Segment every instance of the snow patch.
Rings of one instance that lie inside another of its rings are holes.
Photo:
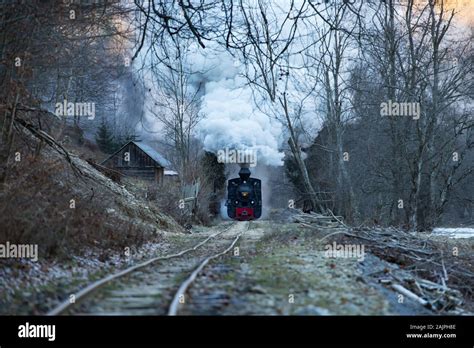
[[[452,228],[438,227],[440,228],[435,228],[432,233],[436,235],[441,235],[456,239],[465,238],[473,238],[474,236],[474,228]]]

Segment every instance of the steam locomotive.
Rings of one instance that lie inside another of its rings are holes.
[[[248,167],[242,167],[239,172],[239,178],[236,178],[228,180],[228,195],[226,203],[228,216],[232,219],[240,221],[246,221],[261,218],[262,209],[261,180],[254,178],[250,178],[251,173]]]

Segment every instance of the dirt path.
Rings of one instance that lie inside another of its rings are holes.
[[[301,236],[295,229],[296,225],[274,224],[266,221],[254,222],[252,228],[246,232],[239,246],[238,255],[224,258],[221,262],[212,264],[200,277],[190,291],[190,301],[183,309],[182,314],[199,315],[331,315],[389,314],[390,305],[385,296],[364,281],[357,260],[336,258],[332,259],[325,257],[323,248],[316,235],[310,236]]]
[[[402,276],[404,270],[397,265],[386,261],[367,251],[363,256],[355,255],[348,257],[329,257],[326,251],[328,246],[333,244],[331,236],[338,235],[340,229],[322,228],[318,230],[307,230],[295,224],[273,223],[269,221],[256,221],[244,235],[239,245],[238,253],[226,257],[210,265],[201,275],[190,290],[188,300],[180,314],[187,315],[434,315],[438,313],[426,308],[412,299],[379,282],[380,278],[390,278],[390,274]]]
[[[175,234],[167,236],[167,250],[155,249],[159,255],[167,255],[191,248],[220,231],[224,232],[201,247],[182,256],[157,262],[112,282],[74,306],[66,314],[81,315],[167,315],[172,299],[181,295],[177,315],[401,315],[429,315],[434,313],[408,298],[400,299],[398,293],[379,283],[373,275],[392,271],[397,267],[371,254],[329,257],[326,248],[333,243],[330,237],[342,231],[336,228],[305,229],[295,223],[278,223],[262,220],[249,223],[245,222],[237,223],[223,222],[211,228],[195,227],[192,234]],[[209,261],[182,295],[177,293],[178,289],[202,261],[209,257],[221,253],[228,248],[227,253]],[[240,239],[230,248],[231,243],[240,235]]]
[[[294,224],[279,224],[268,221],[258,221],[249,223],[236,223],[227,232],[212,240],[203,247],[183,257],[164,261],[112,283],[90,299],[77,306],[70,314],[115,315],[167,315],[173,297],[180,296],[177,314],[182,315],[381,315],[398,314],[409,315],[433,313],[409,299],[399,300],[399,294],[382,286],[370,278],[371,273],[386,270],[393,266],[370,254],[359,257],[328,257],[326,250],[331,235],[339,233],[338,229],[325,228],[318,231],[307,231]],[[175,239],[175,250],[186,248],[229,226],[228,222],[210,228],[202,228],[189,235],[181,235]],[[241,237],[228,253],[210,261],[198,274],[184,294],[177,294],[178,288],[205,258],[227,249],[230,242],[241,233]]]

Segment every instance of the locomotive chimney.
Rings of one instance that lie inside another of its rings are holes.
[[[249,170],[250,164],[248,163],[239,163],[239,164],[241,168],[239,172],[239,175],[242,180],[248,180],[251,174],[250,169]]]

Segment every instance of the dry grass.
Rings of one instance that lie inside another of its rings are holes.
[[[42,257],[61,256],[67,255],[72,251],[77,252],[88,247],[113,248],[122,248],[127,245],[142,243],[144,239],[142,233],[134,228],[133,224],[120,221],[111,221],[109,216],[97,207],[99,196],[87,202],[76,195],[71,188],[72,182],[58,182],[52,179],[60,172],[68,171],[67,165],[59,161],[39,160],[28,158],[12,167],[4,190],[0,194],[0,227],[0,242],[38,244]],[[71,208],[71,199],[76,199],[75,208]],[[108,201],[101,198],[100,203],[106,205]]]
[[[174,230],[178,229],[174,221],[128,192],[100,174],[84,162],[79,160],[86,175],[78,175],[64,159],[48,147],[43,148],[39,156],[35,156],[34,147],[29,147],[18,141],[13,152],[21,152],[22,157],[20,162],[10,161],[7,179],[0,193],[0,243],[38,244],[40,257],[66,257],[72,254],[79,254],[89,248],[110,249],[122,249],[127,246],[137,246],[148,240],[157,240],[159,229]],[[35,142],[30,139],[29,146]],[[73,199],[75,206],[70,205]]]

